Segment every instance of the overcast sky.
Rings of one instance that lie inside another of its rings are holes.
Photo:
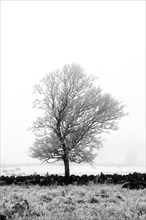
[[[32,106],[33,97],[32,94],[34,85],[47,73],[58,68],[62,68],[64,64],[75,62],[79,63],[85,70],[88,74],[92,74],[99,77],[98,83],[104,91],[110,93],[126,105],[125,111],[130,114],[119,121],[120,130],[111,132],[106,138],[103,149],[98,152],[98,156],[95,162],[106,163],[119,163],[136,165],[145,163],[145,10],[144,1],[2,1],[1,4],[1,67],[1,161],[8,163],[17,163],[34,162],[38,161],[33,159],[28,156],[28,150],[34,140],[34,136],[30,131],[26,131],[38,113]]]

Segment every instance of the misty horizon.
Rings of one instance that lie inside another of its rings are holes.
[[[20,163],[11,163],[5,162],[1,163],[1,167],[5,167],[18,166],[36,166],[41,165],[48,166],[46,165],[50,166],[48,165],[54,166],[52,165],[57,166],[62,166],[63,164],[63,163],[61,160],[60,162],[52,163],[35,162],[33,162],[29,163],[31,162],[25,163],[27,162],[23,163],[24,162]],[[126,162],[128,163],[112,163],[106,162],[108,163],[97,162],[93,162],[93,167],[94,166],[101,166],[99,165],[106,166],[124,166],[122,167],[127,166],[141,166],[145,167],[145,165],[143,164],[137,164]],[[70,162],[71,165],[84,166],[88,165],[92,166],[92,165],[91,165],[87,163],[83,163],[85,162],[78,164],[79,163]]]

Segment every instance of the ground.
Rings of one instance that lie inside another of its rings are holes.
[[[8,220],[17,220],[75,220],[140,220],[146,220],[146,189],[135,190],[123,189],[121,185],[90,184],[88,185],[78,186],[74,185],[64,186],[44,186],[42,187],[37,185],[33,186],[18,186],[14,185],[6,186],[1,186],[0,190],[1,194],[0,209],[0,214],[6,215]]]

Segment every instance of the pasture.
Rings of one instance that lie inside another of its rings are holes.
[[[1,200],[0,201],[0,214],[5,215],[7,220],[146,220],[146,189],[133,190],[122,188],[122,185],[118,184],[117,185],[111,184],[97,184],[89,183],[91,184],[79,186],[81,185],[56,186],[58,185],[47,186],[31,185],[18,186],[14,184],[0,187]]]

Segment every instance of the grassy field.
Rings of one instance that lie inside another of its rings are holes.
[[[0,214],[5,214],[7,217],[7,219],[14,220],[125,220],[146,220],[146,189],[140,190],[136,190],[122,189],[120,185],[96,185],[92,184],[87,186],[77,186],[73,185],[65,186],[61,186],[41,187],[37,185],[35,186],[19,186],[13,185],[0,187]]]

